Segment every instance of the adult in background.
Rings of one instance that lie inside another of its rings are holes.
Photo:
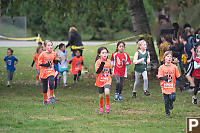
[[[69,45],[70,47],[71,45],[72,57],[75,55],[75,51],[78,49],[72,49],[72,46],[74,46],[78,47],[83,46],[82,41],[80,34],[79,34],[77,29],[74,27],[70,27],[69,32],[68,43],[66,47],[66,49]],[[80,49],[79,48],[80,52],[81,55],[79,56],[82,56],[82,51],[84,50]]]

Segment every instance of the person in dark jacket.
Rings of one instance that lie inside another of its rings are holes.
[[[77,29],[74,27],[70,27],[69,31],[68,44],[67,43],[66,48],[70,46],[71,46],[72,56],[72,58],[75,54],[75,51],[78,49],[73,49],[72,46],[74,46],[78,47],[83,46],[82,41],[80,34],[79,34]],[[81,57],[82,55],[82,51],[84,50],[80,49],[79,49],[81,53]]]

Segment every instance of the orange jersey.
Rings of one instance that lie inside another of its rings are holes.
[[[35,69],[40,69],[40,66],[38,64],[38,60],[39,54],[37,52],[34,56],[34,59],[33,59],[35,62]]]
[[[82,65],[83,59],[81,55],[78,59],[77,56],[74,56],[71,63],[72,64],[71,69],[71,70],[74,75],[78,73],[79,70],[82,71]]]
[[[45,64],[49,62],[51,63],[51,67],[45,67],[41,66],[40,69],[40,78],[45,79],[52,75],[53,76],[55,75],[55,71],[53,63],[53,60],[56,60],[56,53],[54,52],[48,53],[50,52],[43,51],[39,56],[38,61],[38,65]]]
[[[107,84],[111,85],[112,80],[111,77],[110,71],[111,67],[111,60],[107,59],[105,62],[104,60],[105,64],[101,73],[97,74],[96,81],[95,85],[98,87],[102,87],[106,85]],[[97,71],[100,66],[100,65],[102,61],[101,59],[98,59],[95,64],[95,71]]]
[[[180,74],[177,66],[171,63],[169,66],[163,65],[160,66],[158,70],[158,78],[167,76],[168,74],[171,77],[170,82],[167,82],[163,80],[160,81],[160,84],[162,91],[163,94],[170,94],[176,91],[175,87],[176,83],[176,78],[179,78],[180,76]]]

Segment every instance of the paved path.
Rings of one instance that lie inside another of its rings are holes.
[[[0,40],[0,47],[32,47],[37,46],[37,43],[34,41],[16,41],[4,40]],[[107,43],[106,41],[87,41],[85,42],[84,40],[83,44],[86,45],[99,45]],[[60,44],[61,43],[67,44],[67,42],[63,41],[53,41],[53,44],[56,45]],[[125,42],[127,46],[128,45],[134,45],[137,43],[133,42]],[[111,45],[116,45],[116,43],[115,43]]]

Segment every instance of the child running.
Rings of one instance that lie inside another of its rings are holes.
[[[16,70],[15,67],[18,62],[18,59],[11,55],[13,55],[13,50],[10,48],[8,48],[7,51],[7,56],[5,56],[4,60],[7,66],[7,75],[8,73],[7,82],[7,87],[10,87],[10,82],[13,78],[14,71]]]
[[[60,82],[60,80],[63,74],[63,83],[66,88],[68,86],[67,81],[68,64],[68,54],[66,50],[65,49],[65,44],[62,43],[58,45],[57,46],[55,49],[58,47],[59,47],[59,49],[57,53],[57,55],[59,59],[60,63],[59,64],[59,71],[58,82]]]
[[[183,88],[181,84],[181,80],[179,71],[177,66],[173,64],[172,63],[172,53],[171,51],[167,51],[166,53],[165,51],[163,58],[164,64],[159,67],[158,72],[158,79],[160,80],[160,84],[162,91],[162,93],[164,97],[165,109],[166,115],[169,119],[170,117],[170,110],[174,109],[173,108],[173,103],[176,99],[176,94],[175,96],[176,88],[175,90],[176,80],[178,81],[178,86],[181,88]]]
[[[105,111],[106,113],[110,113],[110,107],[109,103],[110,99],[110,88],[112,79],[111,78],[111,62],[108,58],[108,51],[106,47],[99,47],[97,51],[97,55],[95,65],[95,70],[97,74],[96,81],[95,85],[98,87],[99,95],[99,105],[100,103],[99,113],[102,114],[104,113],[104,91],[105,93],[106,102],[105,109],[106,109]]]
[[[38,58],[40,54],[42,51],[42,47],[37,47],[36,52],[34,56],[34,58],[31,66],[32,68],[35,62],[35,69],[37,73],[36,80],[36,86],[38,86],[39,82],[40,70],[40,66],[38,64]]]
[[[83,58],[82,58],[80,50],[76,50],[75,52],[75,56],[72,58],[73,59],[69,61],[69,64],[73,65],[71,66],[71,70],[74,75],[74,84],[78,83],[76,82],[80,80],[81,73],[82,69],[82,66],[84,66]]]
[[[143,88],[144,90],[144,95],[149,96],[150,94],[148,90],[148,83],[147,68],[147,64],[151,63],[150,62],[150,55],[148,51],[147,50],[147,44],[145,40],[142,39],[138,41],[137,50],[136,54],[135,52],[133,63],[135,64],[135,69],[134,67],[135,73],[135,81],[133,89],[133,93],[132,98],[136,98],[136,90],[140,80],[140,77],[142,74],[144,82]]]
[[[51,104],[55,104],[54,91],[54,81],[55,71],[53,63],[55,59],[56,61],[56,53],[52,50],[53,44],[50,40],[45,40],[44,45],[46,50],[42,52],[39,56],[38,60],[39,64],[40,67],[41,65],[40,72],[40,77],[42,81],[43,85],[43,105],[48,105],[47,100],[47,95],[48,83],[49,81],[50,93],[50,100]]]
[[[114,98],[115,101],[122,101],[123,99],[122,95],[123,83],[124,80],[127,76],[127,65],[128,67],[131,63],[131,61],[129,55],[125,52],[124,51],[125,47],[125,43],[122,41],[121,41],[117,43],[117,46],[116,51],[112,54],[111,59],[111,64],[113,68],[113,74],[116,80],[116,92]]]
[[[194,70],[192,75],[194,78],[195,87],[194,92],[194,96],[192,98],[192,102],[193,104],[197,104],[197,94],[199,90],[200,78],[200,46],[198,46],[196,50],[196,56],[194,60]]]

